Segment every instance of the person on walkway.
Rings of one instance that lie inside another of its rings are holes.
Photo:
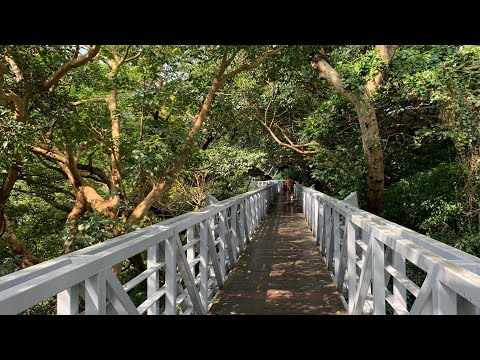
[[[293,204],[293,189],[295,182],[290,176],[286,181],[287,187],[287,194],[288,204]]]

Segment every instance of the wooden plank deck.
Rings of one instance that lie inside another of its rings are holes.
[[[285,197],[279,195],[277,203],[270,208],[267,216],[255,234],[252,240],[230,274],[225,284],[218,294],[208,314],[217,315],[245,314],[254,315],[311,315],[346,314],[345,309],[318,250],[315,244],[315,240],[307,225],[304,217],[297,205],[291,206],[284,204]]]

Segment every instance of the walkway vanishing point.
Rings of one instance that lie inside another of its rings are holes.
[[[290,315],[294,314],[317,315],[346,313],[339,294],[332,280],[320,253],[316,246],[315,241],[296,200],[292,206],[287,204],[286,196],[279,196],[252,239],[252,243],[248,246],[230,274],[228,279],[214,301],[208,313],[215,314]]]
[[[45,300],[53,301],[57,314],[161,315],[252,314],[443,314],[480,314],[480,259],[457,249],[360,209],[354,192],[342,201],[302,185],[295,185],[296,206],[285,206],[279,192],[282,181],[257,182],[257,189],[168,220],[0,277],[0,314],[18,314]],[[113,266],[141,252],[148,268],[131,279],[120,280],[112,271]],[[141,286],[143,296],[131,298],[129,292]]]

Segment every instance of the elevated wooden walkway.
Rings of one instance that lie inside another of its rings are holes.
[[[253,237],[252,241],[238,261],[225,284],[218,294],[208,314],[223,314],[306,315],[346,314],[345,309],[318,250],[315,245],[315,240],[305,221],[305,218],[297,204],[292,206],[285,204],[286,198],[280,195],[277,201],[269,210],[267,216]]]

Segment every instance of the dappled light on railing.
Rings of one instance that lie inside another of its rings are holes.
[[[223,201],[217,202],[203,208],[133,232],[99,244],[76,251],[0,278],[0,314],[17,314],[46,299],[56,296],[58,314],[184,314],[206,314],[213,297],[226,280],[230,271],[250,240],[277,194],[277,185],[264,184],[261,188]],[[123,285],[112,271],[113,266],[135,255],[146,251],[147,269]],[[129,295],[130,290],[146,282],[146,299],[137,306]]]
[[[339,291],[343,293],[348,303],[349,314],[480,314],[480,259],[471,255],[353,206],[351,201],[341,201],[313,189],[300,185],[295,185],[295,193],[300,202],[309,225],[328,266],[333,273],[334,281]],[[414,280],[409,278],[407,268],[411,269],[422,276]]]

